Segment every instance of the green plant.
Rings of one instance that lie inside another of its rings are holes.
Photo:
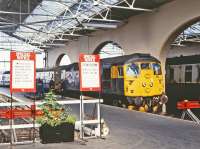
[[[51,91],[46,94],[45,93],[44,103],[38,107],[42,109],[43,115],[36,119],[37,123],[41,124],[42,125],[47,124],[53,127],[54,127],[63,123],[68,123],[75,124],[76,118],[75,116],[71,114],[71,110],[70,108],[65,106],[65,107],[61,105],[56,101],[56,97],[54,93]]]

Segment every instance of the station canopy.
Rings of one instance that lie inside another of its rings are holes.
[[[30,50],[39,51],[39,52],[57,47],[63,46],[67,43],[74,40],[78,40],[79,37],[84,36],[90,36],[93,31],[99,30],[114,29],[126,23],[128,17],[139,14],[144,13],[155,11],[159,7],[164,4],[173,0],[6,0],[0,0],[0,49],[9,50],[21,50],[25,51]]]

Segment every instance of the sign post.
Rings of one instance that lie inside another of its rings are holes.
[[[11,131],[11,146],[13,143],[13,130],[12,126],[14,121],[13,119],[13,115],[12,94],[15,92],[36,92],[36,57],[34,52],[21,52],[11,51],[10,56],[10,82],[11,104],[10,108],[11,110],[10,115],[11,113],[10,127]],[[33,114],[33,125],[35,125],[35,117]],[[34,100],[34,107],[35,105],[35,98]]]
[[[100,69],[100,59],[99,55],[92,55],[84,54],[80,54],[79,59],[79,63],[80,89],[81,94],[80,98],[81,102],[80,108],[81,112],[80,118],[81,124],[81,130],[80,135],[81,133],[81,137],[83,140],[84,134],[83,130],[84,124],[83,125],[84,118],[84,112],[83,97],[82,92],[86,92],[84,91],[91,92],[99,92],[99,95],[100,95],[101,88],[101,84]],[[100,106],[100,96],[99,96],[99,101],[97,109],[98,109],[99,131],[101,137],[101,125]]]

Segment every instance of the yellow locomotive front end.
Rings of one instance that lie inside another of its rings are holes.
[[[128,102],[128,104],[138,108],[141,111],[148,111],[157,112],[160,104],[166,102],[166,98],[164,102],[164,94],[163,96],[164,90],[164,82],[160,63],[156,61],[141,61],[137,62],[134,62],[125,64],[124,67],[124,93],[127,98]]]

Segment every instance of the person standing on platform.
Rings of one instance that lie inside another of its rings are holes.
[[[51,90],[55,88],[55,83],[52,78],[49,83],[49,87]]]

